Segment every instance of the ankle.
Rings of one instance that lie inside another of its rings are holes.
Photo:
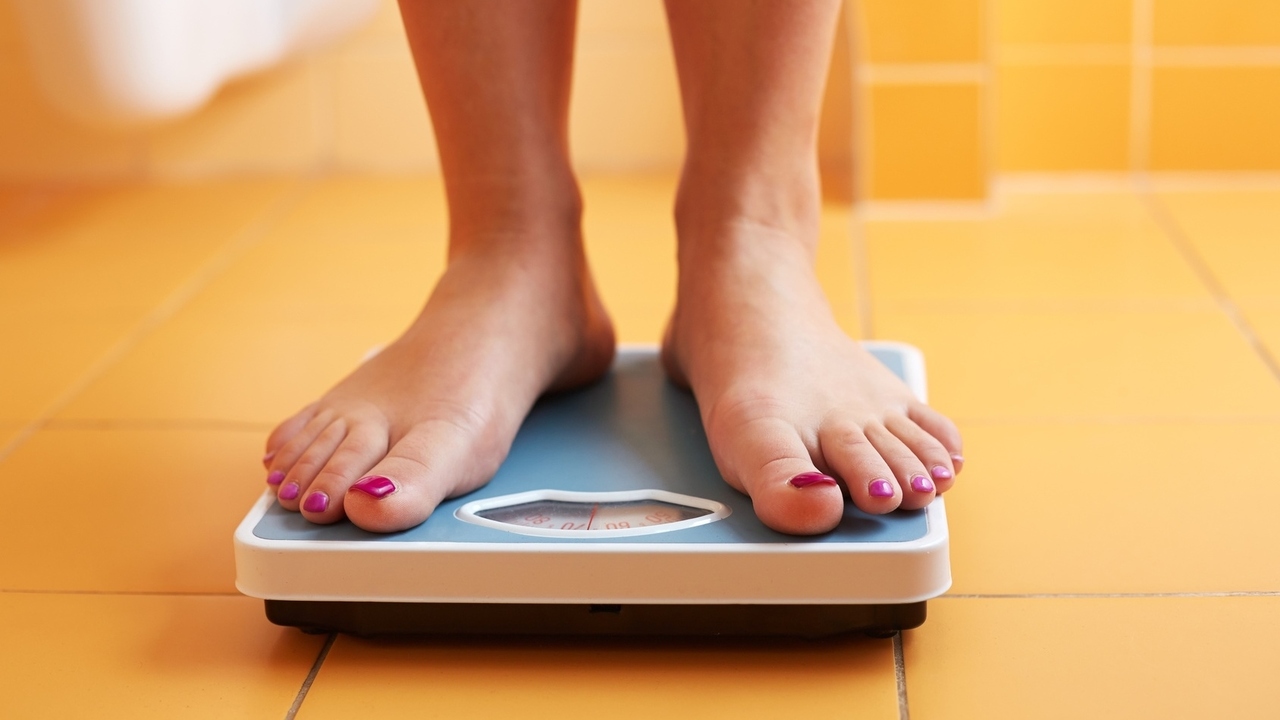
[[[675,206],[675,218],[682,254],[686,248],[756,236],[775,236],[809,244],[816,239],[821,207],[818,173],[815,164],[798,162],[787,167],[763,169],[739,173],[713,173],[688,163],[682,175]]]
[[[811,266],[816,256],[821,203],[815,198],[810,198],[805,191],[796,192],[793,186],[755,187],[745,194],[731,197],[716,196],[716,191],[705,192],[700,190],[683,193],[677,203],[678,264],[682,279],[720,268],[800,263]]]
[[[562,243],[568,238],[580,245],[583,203],[579,187],[571,172],[562,172],[527,178],[509,177],[453,179],[446,182],[449,203],[451,256],[466,245],[478,242],[543,242]]]

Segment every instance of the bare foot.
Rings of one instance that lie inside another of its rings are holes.
[[[267,441],[268,483],[278,488],[279,505],[317,523],[333,523],[345,517],[366,530],[385,532],[409,528],[423,522],[443,499],[464,493],[485,484],[500,466],[523,419],[540,393],[587,384],[608,371],[614,352],[614,334],[588,275],[576,224],[454,241],[449,266],[419,317],[403,335],[311,405],[278,426]]]
[[[664,363],[673,381],[690,386],[697,398],[711,449],[721,473],[731,485],[751,496],[757,516],[773,529],[794,534],[816,534],[832,530],[840,521],[845,503],[837,478],[860,509],[877,514],[900,508],[921,508],[951,487],[960,464],[961,438],[953,422],[915,399],[907,387],[837,326],[812,270],[817,225],[771,226],[748,220],[684,223],[681,229],[681,274],[677,306],[664,341]],[[813,239],[796,236],[811,231]]]

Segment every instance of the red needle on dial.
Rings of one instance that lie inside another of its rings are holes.
[[[598,509],[598,503],[594,504],[586,526],[586,529],[591,529],[591,525],[593,521],[595,515]]]

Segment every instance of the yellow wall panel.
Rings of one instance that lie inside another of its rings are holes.
[[[584,0],[580,5],[570,116],[570,145],[576,166],[586,172],[670,171],[679,167],[683,156],[684,136],[678,84],[663,7],[661,2],[613,2],[609,0]]]
[[[973,62],[984,58],[984,0],[857,0],[862,56],[872,63]]]
[[[346,49],[362,49],[378,47],[385,47],[389,44],[407,44],[403,23],[397,0],[383,0],[377,10],[367,24],[356,30],[352,34],[341,46]]]
[[[22,38],[10,3],[0,3],[0,181],[91,179],[132,174],[140,170],[141,148],[137,133],[107,132],[85,128],[63,117],[40,96],[22,44]]]
[[[333,154],[334,164],[340,169],[402,172],[407,171],[434,171],[438,169],[435,140],[409,49],[403,39],[396,46],[343,53],[333,60],[333,91],[334,97]]]
[[[853,184],[854,168],[854,148],[853,63],[848,6],[842,7],[842,17],[837,29],[827,76],[819,125],[818,144],[820,172],[823,196],[832,202],[851,203],[856,195]]]
[[[579,38],[609,36],[614,38],[647,39],[658,39],[667,43],[668,34],[665,11],[662,2],[618,2],[614,0],[579,0],[577,31]]]
[[[679,93],[674,62],[669,48],[660,45],[624,44],[612,48],[592,43],[580,46],[574,76],[570,114],[570,143],[575,164],[580,170],[614,172],[666,170],[678,168],[683,157],[684,135]]]
[[[977,199],[985,196],[987,177],[983,103],[984,88],[976,83],[939,84],[872,85],[867,93],[870,101],[869,196],[874,199]]]
[[[1231,0],[1216,2],[1208,0],[1154,0],[1154,40],[1157,45],[1243,45],[1248,46],[1280,44],[1280,3],[1275,0]]]
[[[994,14],[996,39],[998,43],[1039,45],[1084,44],[1127,44],[1132,40],[1132,0],[1038,0],[1031,2],[1024,0],[995,0]]]
[[[996,125],[998,129],[997,167],[1002,171],[1109,171],[1127,169],[1129,162],[1130,70],[1128,66],[1094,65],[1002,65],[997,70]]]
[[[322,155],[321,121],[315,112],[319,79],[308,62],[294,62],[225,87],[206,108],[184,119],[157,128],[148,139],[148,168],[155,176],[168,177],[206,176],[228,173],[282,173],[304,171],[316,165]]]
[[[1158,67],[1154,70],[1152,100],[1151,165],[1153,170],[1255,171],[1280,169],[1280,68],[1274,67]]]

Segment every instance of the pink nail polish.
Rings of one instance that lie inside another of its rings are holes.
[[[283,480],[285,476],[284,472],[278,470],[276,471],[272,471],[267,477],[266,482],[271,485],[279,485]]]
[[[966,460],[962,455],[958,454],[953,454],[950,456],[954,463],[962,463]]]
[[[954,476],[951,470],[943,466],[936,466],[931,469],[931,474],[934,479],[939,480],[951,479]]]
[[[827,475],[817,472],[808,472],[797,475],[788,481],[793,487],[800,488],[809,487],[815,485],[824,485],[835,486],[838,484],[835,479]]]
[[[910,483],[913,490],[920,493],[929,493],[934,491],[935,487],[932,481],[928,478],[922,475],[916,475],[911,478]]]
[[[296,482],[291,482],[282,486],[278,494],[279,499],[290,500],[297,498],[300,488]]]
[[[302,508],[308,512],[317,513],[321,513],[325,511],[329,503],[329,499],[325,493],[318,491],[309,494],[305,499]]]
[[[265,454],[262,459],[262,463],[265,465],[269,463],[273,459],[276,454],[275,450]]]
[[[894,494],[893,486],[886,480],[882,479],[876,479],[871,482],[868,487],[869,493],[872,497],[892,497]]]
[[[358,490],[379,499],[396,491],[396,485],[388,478],[381,476],[367,476],[352,485],[352,489]]]

